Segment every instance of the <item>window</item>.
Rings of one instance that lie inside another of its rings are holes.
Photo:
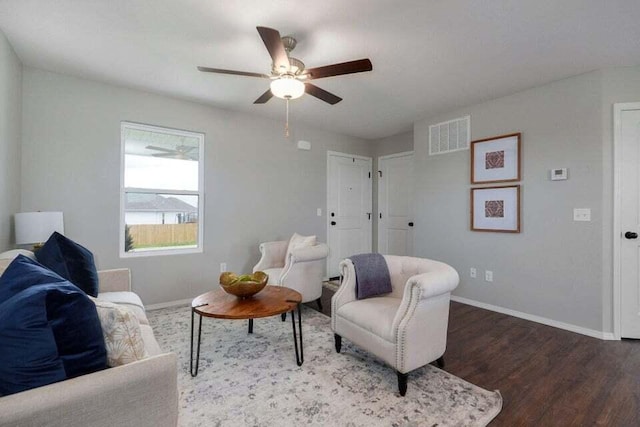
[[[121,122],[122,156],[120,240],[120,253],[121,257],[185,253],[192,252],[202,252],[203,220],[203,164],[204,134],[125,122]]]

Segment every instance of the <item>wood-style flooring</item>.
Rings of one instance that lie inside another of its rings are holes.
[[[503,409],[490,426],[640,426],[640,340],[605,341],[451,301],[445,370],[472,383],[489,390],[499,389],[503,397]],[[324,289],[322,298],[323,314],[330,315],[332,291]],[[411,395],[411,376],[410,374],[407,396]],[[317,309],[316,303],[309,303],[310,307]]]

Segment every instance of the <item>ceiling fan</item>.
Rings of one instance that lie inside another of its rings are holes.
[[[198,153],[191,153],[198,147],[182,145],[178,145],[175,149],[170,149],[157,146],[149,145],[144,148],[151,150],[158,151],[161,153],[155,153],[151,155],[155,157],[176,159],[183,160],[198,160]]]
[[[299,98],[305,93],[313,96],[332,105],[341,102],[341,98],[311,83],[309,81],[328,77],[370,71],[372,70],[372,62],[368,59],[363,59],[309,69],[305,69],[305,64],[298,59],[290,56],[291,51],[295,48],[297,43],[296,39],[290,36],[281,37],[277,30],[265,27],[258,26],[257,29],[273,61],[272,65],[271,74],[265,74],[221,69],[197,66],[199,71],[271,79],[270,89],[255,100],[253,104],[264,104],[274,96],[287,100]]]

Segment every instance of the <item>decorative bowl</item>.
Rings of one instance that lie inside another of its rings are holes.
[[[240,275],[240,276],[232,272],[223,272],[220,276],[219,281],[223,290],[232,295],[242,298],[248,298],[258,293],[267,285],[268,279],[268,275],[260,270],[252,274]]]

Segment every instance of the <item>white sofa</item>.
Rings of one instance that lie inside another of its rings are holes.
[[[408,372],[437,360],[441,368],[444,363],[443,355],[446,347],[450,294],[458,285],[459,277],[456,271],[447,264],[432,260],[411,257],[384,255],[390,275],[393,292],[380,296],[357,300],[355,291],[356,281],[354,265],[350,259],[343,260],[339,265],[343,278],[341,286],[332,299],[332,312],[331,325],[334,332],[336,351],[340,353],[342,336],[343,337],[380,358],[397,371],[399,390],[402,396],[406,394]]]
[[[177,363],[175,354],[162,352],[149,325],[142,303],[137,295],[131,291],[130,271],[125,269],[99,271],[99,298],[125,305],[132,309],[140,321],[145,348],[149,357],[139,361],[14,394],[0,398],[0,426],[97,427],[130,426],[177,426],[178,412]],[[0,275],[11,260],[0,259]]]

